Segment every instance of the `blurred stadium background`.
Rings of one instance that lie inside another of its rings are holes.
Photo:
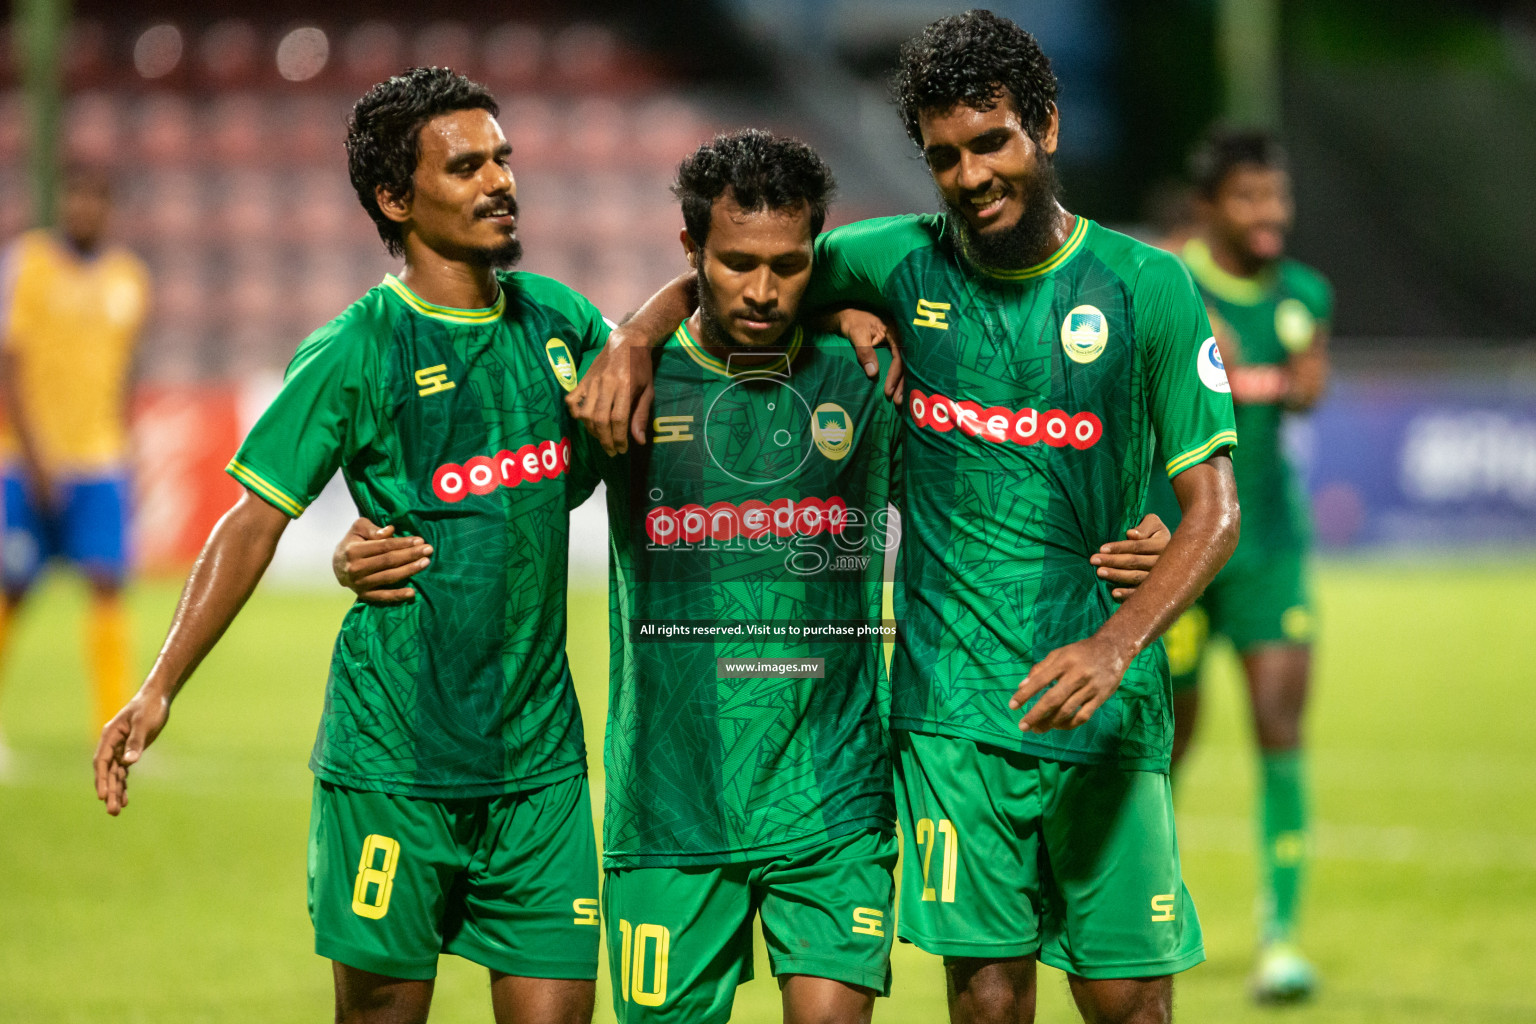
[[[1310,1021],[1536,1021],[1536,686],[1536,259],[1536,4],[1525,0],[1161,0],[1013,0],[991,4],[1039,36],[1062,81],[1062,169],[1072,210],[1145,235],[1195,138],[1217,117],[1277,127],[1291,151],[1300,214],[1290,249],[1336,285],[1335,382],[1325,405],[1290,431],[1315,503],[1323,631],[1311,718],[1319,842],[1304,936],[1326,979],[1320,1000],[1286,1015]],[[393,269],[346,181],[342,124],[352,101],[371,83],[411,64],[447,64],[485,81],[500,95],[523,209],[524,267],[565,280],[620,317],[682,267],[669,181],[677,160],[713,131],[751,122],[807,138],[830,160],[843,186],[833,222],[933,207],[931,187],[882,90],[898,41],[960,5],[918,0],[718,0],[470,5],[452,3],[141,0],[17,0],[0,55],[0,240],[44,219],[65,158],[109,166],[116,184],[115,236],[149,261],[156,289],[134,400],[138,660],[147,668],[188,562],[237,489],[220,471],[300,339]],[[302,896],[308,750],[343,594],[328,588],[327,553],[353,512],[336,487],[289,531],[269,581],[177,708],[178,722],[144,766],[127,816],[109,823],[90,793],[76,584],[56,579],[26,611],[5,664],[2,717],[17,759],[0,786],[0,1021],[301,1021],[329,1013],[329,974],[312,955]],[[1183,1020],[1259,1018],[1241,992],[1253,942],[1248,729],[1237,674],[1224,664],[1209,682],[1214,705],[1179,796],[1187,875],[1206,923],[1210,961],[1179,982]],[[586,507],[573,551],[572,648],[593,751],[599,750],[604,694],[603,514]],[[899,948],[896,991],[876,1019],[933,1022],[945,1016],[937,961]],[[436,1021],[489,1020],[482,972],[445,960]],[[777,997],[763,967],[739,998],[737,1020],[777,1020]],[[1045,983],[1041,1020],[1074,1020],[1057,975]]]

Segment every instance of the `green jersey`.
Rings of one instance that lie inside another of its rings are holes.
[[[1128,668],[1118,691],[1083,727],[1041,735],[1024,734],[1007,702],[1031,666],[1053,649],[1089,637],[1115,611],[1110,589],[1087,559],[1104,542],[1120,539],[1141,515],[1153,462],[1153,430],[1168,444],[1165,473],[1176,474],[1236,442],[1230,398],[1207,318],[1186,270],[1175,257],[1078,217],[1067,241],[1045,262],[1023,270],[988,270],[966,255],[944,215],[892,217],[849,225],[821,236],[816,247],[817,274],[807,304],[848,301],[881,307],[900,325],[908,399],[904,426],[903,539],[896,594],[899,631],[892,668],[892,728],[968,739],[1057,760],[1159,770],[1168,766],[1172,725],[1166,661],[1159,643],[1147,648]]]
[[[227,472],[281,511],[296,518],[340,468],[360,515],[434,545],[433,564],[411,580],[418,597],[406,604],[386,608],[359,602],[348,611],[335,646],[311,769],[324,781],[358,789],[432,798],[470,797],[528,789],[584,772],[582,727],[564,650],[572,423],[561,400],[574,384],[581,355],[605,342],[608,327],[591,303],[558,282],[527,273],[500,274],[501,295],[493,307],[472,311],[425,303],[392,276],[302,343],[288,369],[282,389],[248,435]]]
[[[1187,245],[1182,255],[1200,289],[1212,319],[1237,351],[1243,366],[1284,366],[1291,355],[1309,350],[1332,316],[1332,291],[1325,278],[1295,260],[1283,259],[1258,278],[1246,279],[1229,274],[1216,264],[1206,243],[1196,238]],[[1307,504],[1281,441],[1285,409],[1281,402],[1238,402],[1235,407],[1236,423],[1243,444],[1232,456],[1243,520],[1239,546],[1229,564],[1241,564],[1280,553],[1304,550],[1311,538]],[[1153,495],[1152,508],[1172,524],[1178,522],[1178,508],[1169,489]]]
[[[720,864],[773,856],[872,828],[891,833],[894,817],[891,771],[883,722],[888,695],[879,633],[884,552],[895,543],[887,505],[899,417],[879,386],[866,377],[846,339],[807,336],[797,326],[773,363],[723,361],[691,338],[685,325],[659,350],[652,441],[605,466],[611,540],[609,719],[606,738],[605,864],[609,867]],[[798,664],[781,674],[751,663],[760,658],[823,660],[819,675]],[[724,677],[743,663],[745,677]]]

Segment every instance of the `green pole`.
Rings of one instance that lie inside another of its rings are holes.
[[[1279,38],[1280,0],[1219,0],[1217,11],[1218,50],[1224,86],[1223,119],[1232,125],[1278,130],[1281,125]]]
[[[15,10],[13,36],[22,72],[29,117],[29,166],[34,204],[34,219],[40,225],[52,225],[55,220],[55,208],[61,169],[61,136],[63,104],[63,42],[69,15],[69,0],[18,0]]]

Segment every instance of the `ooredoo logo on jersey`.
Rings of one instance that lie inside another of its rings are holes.
[[[1003,407],[984,407],[970,400],[958,401],[939,394],[929,395],[915,389],[910,393],[909,406],[914,425],[943,433],[958,429],[961,434],[994,443],[1012,443],[1025,446],[1042,443],[1052,447],[1071,447],[1082,451],[1092,447],[1103,437],[1103,424],[1099,417],[1090,412],[1069,413],[1056,409],[1041,411],[1030,407],[1014,410]]]
[[[848,520],[847,504],[840,496],[824,499],[814,497],[782,498],[767,503],[753,499],[738,504],[726,501],[717,502],[707,507],[693,503],[677,508],[662,505],[651,509],[644,520],[647,537],[655,545],[696,544],[708,541],[757,540],[797,536],[812,537],[824,533],[842,535]]]
[[[550,440],[538,445],[526,444],[515,451],[503,450],[492,456],[479,456],[468,460],[463,464],[447,463],[437,468],[432,477],[433,494],[445,502],[458,503],[471,494],[485,496],[500,487],[519,487],[522,483],[556,478],[564,474],[571,466],[571,446],[567,438],[557,441]]]

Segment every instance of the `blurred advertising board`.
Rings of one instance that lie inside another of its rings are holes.
[[[1536,546],[1536,377],[1456,377],[1435,373],[1382,377],[1356,371],[1339,375],[1318,411],[1288,424],[1287,442],[1311,494],[1316,537],[1321,548],[1389,547],[1431,548],[1510,543]],[[247,429],[275,393],[281,379],[275,374],[228,386],[158,384],[144,388],[135,403],[135,549],[138,566],[150,572],[182,572],[195,557],[216,522],[242,491],[222,470]],[[289,527],[269,572],[280,579],[329,582],[329,553],[356,513],[338,477],[305,513]],[[572,565],[601,577],[606,560],[606,525],[600,500],[578,511]]]
[[[136,565],[151,572],[182,572],[194,560],[215,523],[240,495],[242,488],[222,471],[241,439],[237,388],[202,385],[151,384],[140,387],[133,404],[134,506],[132,548]]]
[[[1290,439],[1311,493],[1317,541],[1322,547],[1397,546],[1418,548],[1536,542],[1536,381],[1517,375],[1467,377],[1426,373],[1413,376],[1381,377],[1353,374],[1337,377],[1325,401],[1311,417],[1293,423]]]
[[[230,385],[158,383],[141,387],[134,403],[134,493],[133,550],[136,567],[147,573],[182,574],[194,560],[217,521],[238,500],[244,489],[223,471],[247,431],[277,392],[282,377],[274,372]],[[289,525],[265,577],[283,581],[331,583],[330,553],[357,513],[338,475],[301,517]]]

